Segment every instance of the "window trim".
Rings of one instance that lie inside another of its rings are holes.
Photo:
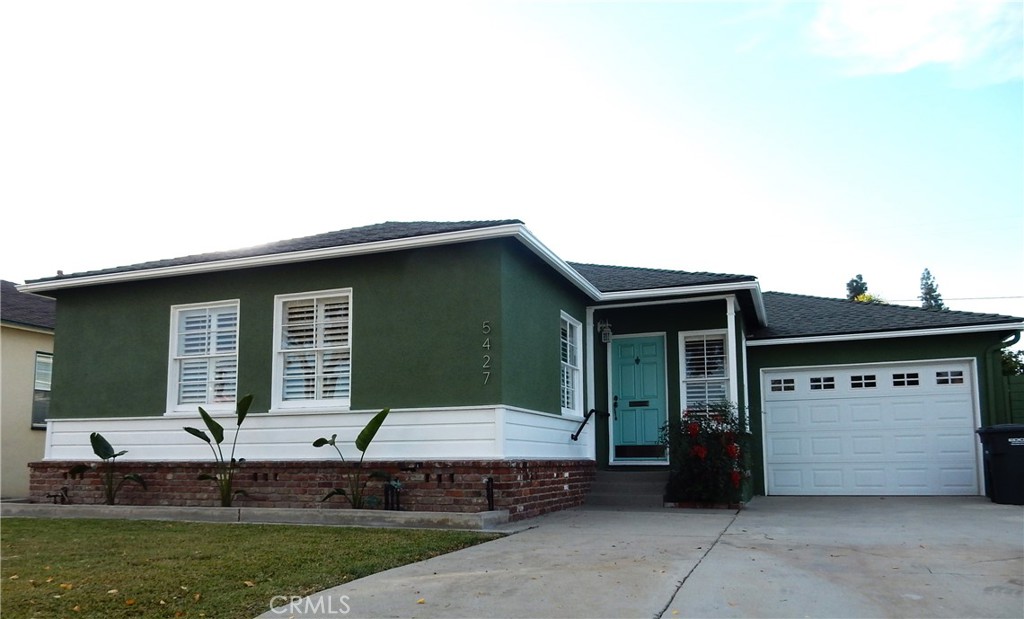
[[[582,323],[565,312],[560,311],[559,331],[560,335],[559,342],[560,394],[560,410],[562,415],[570,415],[583,416],[583,411],[583,347],[582,336],[583,332]],[[568,324],[574,328],[572,340],[569,344],[575,347],[575,366],[569,365],[572,372],[572,384],[570,388],[573,396],[573,407],[564,407],[565,386],[561,378],[565,375],[566,362],[562,360],[561,349],[563,341],[561,335],[563,324]]]
[[[41,421],[36,421],[35,417],[36,409],[36,393],[41,392],[52,393],[53,352],[36,351],[34,356],[33,373],[32,407],[30,413],[30,427],[33,429],[40,429],[45,430],[47,425],[45,416]],[[50,376],[45,389],[39,389],[39,373],[40,361],[45,358],[49,366],[49,372]],[[51,400],[48,400],[46,413],[48,414]]]
[[[217,301],[174,305],[170,306],[170,326],[168,352],[168,376],[166,394],[167,414],[182,413],[198,413],[199,406],[210,412],[234,411],[238,395],[237,390],[239,363],[241,314],[240,299],[226,299]],[[178,328],[181,316],[187,311],[201,309],[215,309],[234,306],[236,315],[235,334],[236,390],[232,401],[178,404],[178,396],[179,359],[177,352],[177,344]]]
[[[680,401],[682,411],[687,411],[691,405],[687,397],[687,384],[692,381],[706,384],[712,382],[723,382],[725,396],[720,402],[730,402],[735,360],[730,350],[730,334],[728,329],[718,329],[678,332],[678,338]],[[688,379],[686,375],[686,353],[685,346],[688,339],[721,339],[723,343],[724,367],[724,377],[718,378]],[[735,402],[731,402],[735,406]]]
[[[338,410],[347,411],[351,409],[352,369],[354,365],[352,358],[352,352],[354,348],[354,335],[352,327],[354,323],[354,297],[352,287],[274,295],[274,307],[272,344],[272,365],[271,412],[298,412],[328,409],[334,411]],[[280,336],[284,323],[284,306],[291,301],[316,299],[329,297],[346,297],[348,304],[348,341],[349,363],[349,393],[347,398],[300,400],[285,400],[283,396],[284,352],[281,343]]]

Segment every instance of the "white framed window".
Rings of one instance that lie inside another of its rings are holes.
[[[297,294],[275,296],[275,348],[273,398],[274,408],[350,407],[351,379],[351,347],[352,289],[337,289]]]
[[[810,386],[810,390],[834,390],[836,385],[834,376],[823,376],[821,377],[810,377],[809,382]]]
[[[560,328],[561,410],[562,414],[582,414],[582,379],[581,352],[582,324],[562,311]]]
[[[49,415],[53,357],[52,353],[36,352],[35,357],[33,396],[31,423],[31,428],[46,428],[46,419]]]
[[[215,410],[232,410],[236,399],[238,358],[239,301],[232,300],[203,304],[172,306],[171,311],[171,332],[168,400],[169,410],[195,412],[199,406]]]
[[[726,342],[727,332],[723,331],[680,333],[683,410],[701,409],[711,403],[724,402],[728,400],[730,392],[729,376],[730,376]]]

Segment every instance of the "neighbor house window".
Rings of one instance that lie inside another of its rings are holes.
[[[703,409],[707,404],[726,401],[729,395],[728,364],[725,332],[704,334],[687,334],[682,337],[683,371],[683,393],[685,400],[683,404],[684,410]]]
[[[236,300],[200,305],[176,306],[172,308],[172,326],[170,396],[172,409],[194,411],[199,406],[230,409],[235,401],[237,384],[239,305]]]
[[[561,361],[561,409],[563,414],[582,414],[581,392],[582,388],[580,354],[581,344],[581,323],[563,313],[561,317],[560,339]]]
[[[304,407],[320,405],[348,406],[350,401],[351,379],[351,327],[352,297],[350,289],[277,296],[275,307],[275,339],[274,398],[275,406],[288,407]]]
[[[33,428],[46,428],[45,422],[49,413],[53,356],[49,353],[37,352],[35,356],[34,382],[31,424]]]

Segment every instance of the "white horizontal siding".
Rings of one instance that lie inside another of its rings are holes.
[[[569,437],[578,427],[581,419],[506,407],[466,407],[437,409],[396,409],[391,412],[367,451],[367,460],[450,459],[594,459],[593,435],[589,428],[576,442]],[[182,430],[186,425],[207,431],[198,413],[194,416],[69,419],[50,420],[48,424],[45,460],[95,460],[89,439],[91,432],[100,432],[117,451],[128,450],[121,460],[206,460],[213,457],[208,444]],[[346,459],[358,459],[360,454],[354,445],[354,439],[376,412],[347,412],[252,413],[247,416],[238,435],[235,457],[254,461],[334,459],[338,457],[332,447],[314,448],[311,443],[318,438],[338,434],[338,443]],[[235,433],[235,417],[230,414],[213,416],[225,428],[225,439],[221,446],[227,458]]]

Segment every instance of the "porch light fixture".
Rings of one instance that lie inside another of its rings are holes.
[[[597,324],[597,328],[601,335],[601,339],[602,343],[609,343],[611,339],[612,335],[611,324],[607,321],[601,321]]]

